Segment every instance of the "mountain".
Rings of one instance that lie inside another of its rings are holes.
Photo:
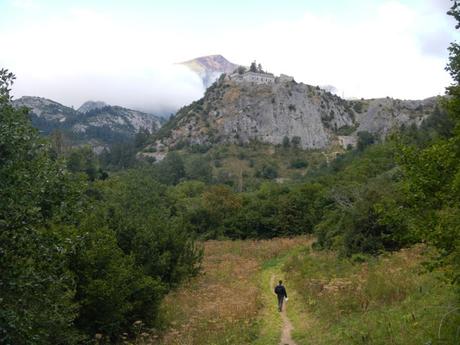
[[[94,146],[104,146],[119,141],[125,140],[132,137],[141,129],[147,129],[152,132],[156,131],[161,127],[163,119],[154,115],[117,106],[111,106],[101,102],[86,102],[77,110],[45,98],[25,96],[13,101],[13,105],[17,107],[26,107],[30,109],[29,115],[33,124],[42,133],[47,135],[56,130],[63,131],[69,138],[72,144],[89,143]]]
[[[402,126],[419,125],[434,111],[437,102],[436,98],[415,101],[399,100],[389,98],[362,100],[345,100],[318,87],[295,82],[294,78],[283,75],[276,77],[271,74],[247,72],[243,74],[224,75],[207,90],[203,98],[181,109],[155,136],[155,142],[145,150],[147,155],[152,155],[161,160],[167,150],[189,144],[244,143],[254,140],[277,145],[288,139],[305,149],[324,149],[336,146],[348,147],[356,145],[358,132],[368,132],[383,138],[394,129]]]
[[[181,63],[181,64],[186,66],[199,75],[203,82],[203,84],[207,89],[222,73],[229,74],[234,72],[238,65],[230,62],[221,55],[211,55],[197,58]]]
[[[83,113],[85,113],[91,110],[98,109],[108,106],[109,105],[104,102],[100,101],[87,101],[80,106],[77,111]]]

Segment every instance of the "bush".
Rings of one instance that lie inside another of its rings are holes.
[[[400,188],[387,182],[379,181],[365,186],[355,191],[356,185],[347,190],[337,191],[331,196],[335,201],[335,207],[328,210],[322,222],[317,225],[315,232],[318,238],[317,245],[323,248],[335,248],[343,255],[348,256],[359,253],[378,254],[386,250],[395,250],[414,242],[407,228],[407,224],[397,205],[403,196],[394,189]],[[386,189],[381,188],[380,185],[385,185]]]
[[[155,165],[153,172],[157,180],[163,184],[172,185],[178,184],[186,175],[184,163],[182,157],[178,153],[173,151],[169,153],[164,159]]]
[[[274,179],[278,177],[278,169],[273,165],[264,165],[261,169],[257,170],[256,175],[256,177],[258,177],[266,179]]]
[[[284,138],[283,136],[282,146],[285,148],[289,148],[290,146],[290,141],[289,137],[285,136]]]
[[[79,314],[76,320],[76,325],[87,334],[101,333],[107,335],[114,340],[123,332],[128,330],[130,325],[137,320],[143,320],[150,325],[154,319],[161,298],[166,291],[166,287],[158,277],[154,277],[144,274],[135,263],[135,258],[131,255],[126,255],[117,244],[117,240],[113,231],[107,228],[96,228],[97,224],[85,224],[86,235],[83,242],[71,258],[71,267],[77,278],[77,288],[76,299],[80,302]]]
[[[292,161],[291,160],[290,166],[291,168],[296,169],[300,169],[308,167],[308,161],[307,161],[303,159],[296,159]]]
[[[301,144],[301,138],[298,136],[294,136],[291,141],[292,146],[295,148],[300,148]]]
[[[206,158],[200,156],[195,158],[190,159],[185,165],[185,174],[188,179],[197,180],[208,183],[212,180],[212,168],[209,162]]]
[[[361,131],[363,132],[358,132],[358,137],[357,148],[359,151],[363,151],[366,147],[375,143],[376,141],[376,137],[372,134],[366,131]]]

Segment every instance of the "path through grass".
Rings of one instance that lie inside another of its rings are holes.
[[[176,345],[218,345],[225,344],[278,345],[281,334],[282,320],[276,309],[276,299],[269,287],[273,269],[279,270],[281,259],[296,248],[306,246],[311,242],[305,236],[292,239],[277,239],[262,241],[210,241],[205,243],[205,255],[203,265],[203,274],[193,279],[189,283],[167,296],[161,308],[164,325],[164,330],[160,330],[148,340],[147,344]]]
[[[202,274],[167,296],[162,306],[163,328],[139,344],[180,345],[294,345],[388,345],[415,345],[423,344],[450,345],[459,343],[460,323],[459,312],[446,313],[458,307],[453,288],[441,280],[442,272],[424,272],[422,263],[429,255],[426,248],[416,247],[376,258],[362,258],[358,261],[340,259],[332,252],[311,252],[310,239],[304,237],[292,239],[275,239],[267,241],[211,241],[206,243]],[[285,317],[277,311],[277,304],[272,281],[284,280],[289,297]],[[286,331],[282,339],[282,330],[286,328],[287,319],[292,322],[291,339]],[[440,328],[440,322],[447,313],[443,323]]]

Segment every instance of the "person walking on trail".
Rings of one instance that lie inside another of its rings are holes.
[[[278,285],[275,287],[274,291],[277,296],[278,300],[278,309],[280,313],[282,310],[284,298],[288,299],[287,298],[287,293],[285,288],[283,285],[281,280],[280,280]]]

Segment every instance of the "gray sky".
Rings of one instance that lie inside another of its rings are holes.
[[[444,68],[447,61],[447,47],[458,35],[454,28],[454,22],[445,14],[450,4],[450,0],[339,0],[321,1],[305,0],[204,1],[91,0],[73,1],[59,0],[0,0],[0,39],[3,43],[0,59],[0,67],[6,67],[18,75],[14,90],[14,96],[33,95],[51,98],[64,104],[77,106],[89,99],[152,111],[170,111],[201,97],[204,91],[199,78],[192,72],[173,63],[209,54],[221,54],[234,63],[248,65],[254,58],[275,74],[284,73],[294,76],[296,80],[314,85],[334,85],[340,95],[349,98],[391,97],[416,99],[442,94],[450,79]]]

